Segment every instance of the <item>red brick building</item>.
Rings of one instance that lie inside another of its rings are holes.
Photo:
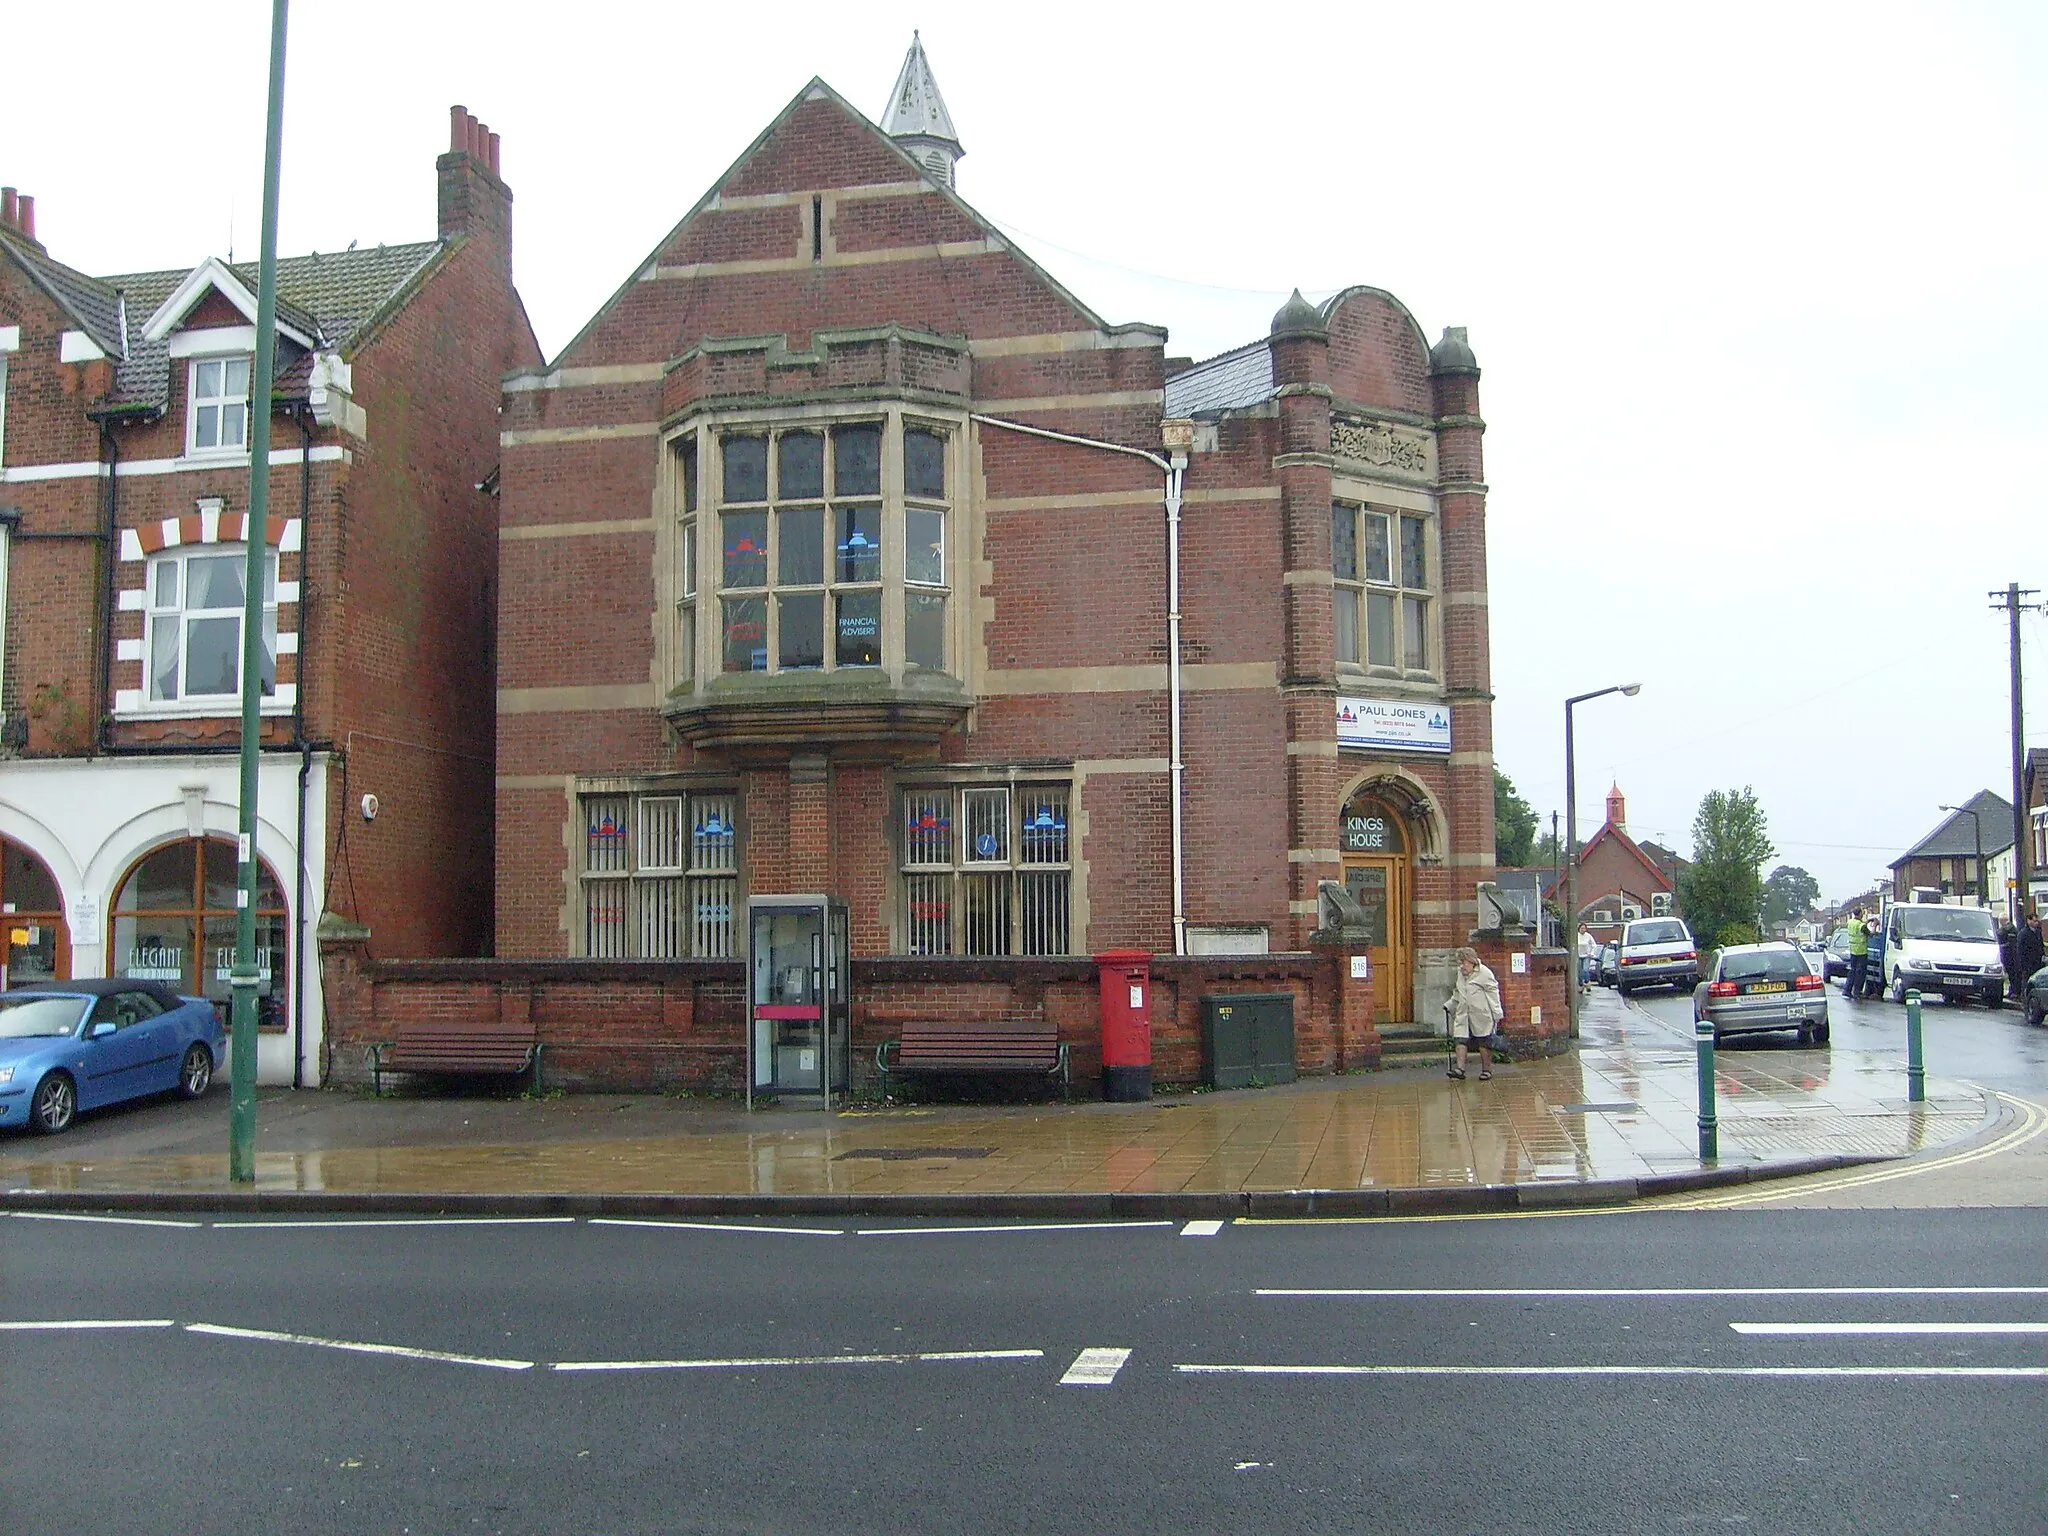
[[[1577,878],[1581,924],[1601,943],[1618,942],[1624,923],[1637,918],[1677,914],[1675,886],[1681,862],[1667,851],[1639,844],[1628,834],[1625,797],[1616,784],[1607,795],[1605,821],[1580,848]]]
[[[1095,950],[1222,956],[1207,973],[1255,986],[1263,954],[1303,950],[1344,886],[1372,940],[1376,1023],[1433,1022],[1493,862],[1493,797],[1479,370],[1461,329],[1432,346],[1398,299],[1368,287],[1281,309],[1268,335],[1203,363],[1168,358],[1163,329],[1107,321],[1037,267],[953,188],[960,143],[916,44],[880,127],[814,79],[752,143],[550,365],[507,381],[502,435],[496,942],[509,960],[660,961],[739,983],[749,897],[817,892],[846,903],[857,1044],[919,1008],[1048,1017],[1046,986]],[[710,1042],[702,1018],[666,1004],[551,1061],[584,1080],[631,1080],[672,1044],[702,1073],[743,1038],[727,998]]]
[[[453,147],[438,159],[439,230],[433,239],[280,260],[268,526],[248,529],[250,394],[257,278],[253,262],[95,278],[62,263],[36,233],[32,200],[7,189],[0,215],[0,843],[8,979],[137,974],[224,999],[233,940],[243,565],[250,536],[267,544],[258,935],[266,971],[259,1064],[265,1082],[320,1082],[324,1061],[319,979],[309,951],[322,912],[367,925],[380,954],[486,954],[492,944],[490,897],[495,508],[482,488],[496,462],[501,377],[539,357],[511,276],[511,194],[498,173],[497,138],[457,107]]]

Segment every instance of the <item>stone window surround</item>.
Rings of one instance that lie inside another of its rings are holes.
[[[1442,521],[1436,496],[1416,489],[1348,475],[1340,471],[1332,479],[1331,500],[1383,512],[1396,518],[1403,513],[1424,516],[1428,527],[1427,544],[1429,610],[1426,640],[1432,665],[1426,670],[1387,667],[1340,660],[1335,663],[1341,686],[1368,683],[1376,687],[1393,687],[1406,691],[1418,689],[1433,697],[1441,689],[1446,664],[1444,622],[1446,606]],[[1334,553],[1331,580],[1335,588]],[[1393,554],[1398,560],[1398,534]],[[1365,639],[1361,614],[1361,644]]]
[[[722,674],[722,646],[712,607],[720,600],[722,540],[712,534],[722,498],[720,436],[803,427],[828,432],[832,426],[882,421],[883,589],[883,664],[855,672],[901,685],[906,669],[903,644],[904,512],[902,436],[905,426],[935,429],[947,439],[946,585],[948,600],[946,623],[947,675],[973,688],[971,552],[980,546],[971,475],[971,437],[966,409],[892,392],[858,400],[826,401],[799,398],[777,406],[750,405],[695,410],[664,432],[656,490],[656,644],[663,689],[699,687]],[[694,511],[686,511],[680,469],[684,439],[695,440],[698,490]],[[684,627],[675,616],[694,602],[694,667],[685,672],[677,654]],[[682,529],[695,519],[696,580],[686,587],[681,566],[686,544]]]

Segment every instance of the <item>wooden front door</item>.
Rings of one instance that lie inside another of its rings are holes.
[[[1380,1025],[1412,1022],[1412,957],[1409,927],[1410,902],[1408,861],[1405,855],[1346,855],[1343,861],[1344,885],[1365,914],[1373,972],[1375,1022]]]

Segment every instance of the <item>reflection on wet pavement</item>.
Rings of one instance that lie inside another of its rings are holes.
[[[1143,1104],[874,1110],[831,1116],[765,1112],[737,1131],[731,1114],[706,1115],[695,1132],[481,1144],[320,1146],[257,1154],[259,1189],[438,1193],[919,1194],[1279,1191],[1623,1179],[1697,1166],[1694,1053],[1674,1033],[1597,990],[1588,1001],[1578,1053],[1497,1070],[1491,1082],[1447,1080],[1440,1063],[1262,1090],[1190,1095]],[[1818,1050],[1721,1054],[1717,1067],[1722,1165],[1828,1153],[1903,1154],[1941,1145],[1979,1130],[1987,1110],[1982,1095],[1964,1084],[1929,1078],[1927,1103],[1909,1107],[1902,1066],[1876,1055]],[[17,1190],[226,1190],[226,1155],[65,1156],[62,1144],[14,1142],[0,1147],[0,1186]],[[359,1144],[390,1103],[343,1118]]]

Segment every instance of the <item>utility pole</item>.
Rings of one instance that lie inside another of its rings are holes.
[[[240,804],[235,961],[230,974],[232,997],[230,1140],[230,1179],[237,1183],[253,1183],[255,1176],[257,1041],[257,992],[262,980],[255,943],[255,912],[258,884],[257,853],[261,665],[265,656],[261,623],[265,579],[270,435],[276,328],[276,257],[288,0],[273,0],[258,303],[249,413],[250,482],[245,531],[246,554],[241,689]]]
[[[2029,811],[2025,801],[2024,764],[2025,754],[2020,631],[2021,612],[2042,607],[2023,600],[2038,595],[2038,589],[2022,589],[2015,581],[2001,592],[1990,592],[1992,610],[2005,612],[2008,618],[2010,685],[2010,735],[2013,853],[2013,886],[2007,897],[2008,918],[2017,930],[2021,925],[2029,887]]]

